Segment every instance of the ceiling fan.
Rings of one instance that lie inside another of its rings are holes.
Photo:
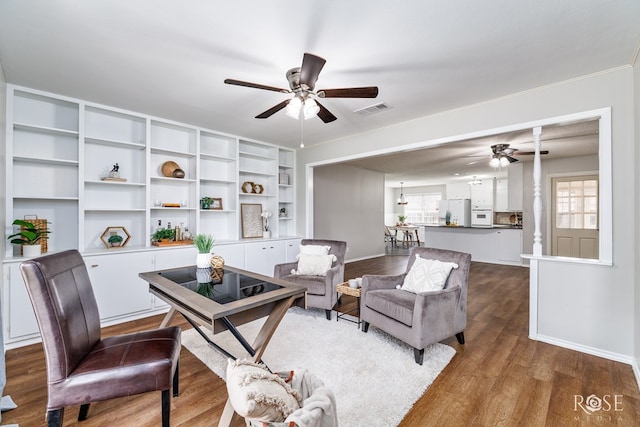
[[[259,114],[254,118],[265,119],[286,107],[288,115],[298,119],[301,113],[307,119],[316,115],[325,123],[330,123],[338,118],[334,115],[319,102],[317,98],[375,98],[378,94],[377,86],[362,87],[314,90],[320,72],[327,61],[319,56],[308,53],[304,53],[301,67],[292,68],[286,72],[286,78],[289,84],[289,89],[286,89],[254,83],[231,79],[225,79],[223,83],[289,94],[294,94],[292,98],[283,101]]]
[[[496,144],[491,146],[491,149],[493,153],[490,163],[491,166],[496,167],[501,166],[505,166],[511,163],[519,161],[513,155],[534,155],[536,151],[519,151],[515,148],[510,148],[510,144]],[[548,150],[541,150],[540,153],[542,155],[550,153]]]

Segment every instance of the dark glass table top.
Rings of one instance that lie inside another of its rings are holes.
[[[245,275],[236,271],[231,271],[227,269],[197,268],[193,266],[180,268],[163,271],[158,273],[184,288],[195,292],[220,304],[224,304],[261,294],[284,288],[283,286],[263,280]]]

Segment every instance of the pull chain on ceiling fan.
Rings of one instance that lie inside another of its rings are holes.
[[[287,115],[297,119],[301,116],[306,120],[316,115],[325,123],[336,121],[336,117],[317,100],[321,98],[377,98],[378,90],[377,86],[349,88],[325,89],[315,91],[315,85],[319,75],[326,62],[324,58],[305,52],[301,67],[292,68],[285,73],[290,89],[286,89],[233,79],[225,79],[224,83],[234,85],[272,91],[289,94],[294,94],[292,98],[283,101],[259,114],[254,118],[264,119],[287,107]]]

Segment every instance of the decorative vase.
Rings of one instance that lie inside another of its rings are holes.
[[[210,267],[210,265],[211,253],[198,253],[197,255],[196,262],[196,266],[199,268],[206,268]]]
[[[37,257],[41,255],[41,247],[40,243],[35,245],[23,245],[22,248],[23,256],[26,257],[30,258]]]
[[[271,232],[269,231],[263,231],[263,238],[270,238],[271,236]]]

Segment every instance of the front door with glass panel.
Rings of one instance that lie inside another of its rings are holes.
[[[552,255],[580,258],[587,258],[598,259],[599,253],[598,178],[597,174],[587,176],[557,177],[552,179]]]

